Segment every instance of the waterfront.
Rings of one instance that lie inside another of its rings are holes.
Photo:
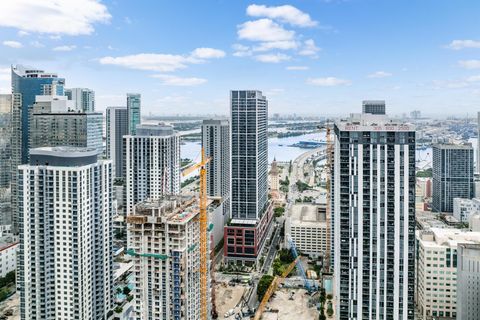
[[[308,151],[309,149],[294,147],[290,147],[290,145],[303,141],[317,141],[325,139],[325,132],[320,132],[318,133],[307,134],[293,137],[279,138],[269,138],[268,149],[269,162],[272,162],[274,158],[281,162],[293,160],[300,155]],[[181,145],[181,157],[196,160],[194,161],[199,161],[200,158],[201,142],[189,142],[187,141]]]

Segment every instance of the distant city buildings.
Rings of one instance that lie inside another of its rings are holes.
[[[409,124],[393,122],[384,115],[364,113],[336,123],[333,130],[335,137],[334,161],[332,183],[332,214],[334,234],[334,255],[335,291],[336,295],[335,308],[336,319],[342,320],[357,319],[414,319],[414,305],[413,296],[414,290],[415,214],[415,131]]]
[[[457,306],[457,319],[468,320],[475,320],[479,318],[480,312],[480,243],[472,244],[459,243],[457,250],[458,263],[457,280]]]
[[[231,112],[231,157],[230,161],[231,175],[231,220],[229,225],[225,227],[224,254],[226,261],[240,261],[251,264],[256,263],[258,255],[263,246],[266,234],[270,226],[272,213],[268,198],[268,103],[261,91],[249,90],[234,90],[230,92]]]
[[[131,136],[136,134],[136,126],[140,124],[141,122],[141,95],[137,93],[128,93],[127,96],[127,101],[128,123],[128,132]]]
[[[95,94],[93,90],[86,88],[72,88],[70,89],[64,89],[64,92],[68,99],[74,102],[74,106],[75,110],[83,112],[95,112]]]
[[[112,243],[111,162],[106,160],[98,160],[98,150],[85,148],[47,147],[30,150],[29,164],[19,166],[19,184],[21,191],[19,195],[19,213],[20,243],[18,253],[18,287],[20,298],[21,319],[104,319],[112,304],[113,293],[112,282],[112,268],[113,258]]]
[[[62,146],[96,148],[100,153],[103,153],[103,117],[102,113],[76,111],[72,107],[72,103],[64,96],[37,96],[35,104],[31,108],[31,113],[29,126],[30,148]]]
[[[365,114],[370,114],[385,115],[386,113],[386,108],[385,101],[383,100],[366,100],[362,102],[362,113]]]
[[[200,243],[199,208],[195,198],[180,196],[166,196],[159,198],[146,200],[135,205],[133,212],[127,217],[128,229],[131,236],[130,248],[127,254],[133,255],[134,289],[135,319],[200,319],[201,302],[200,295]]]
[[[174,131],[172,126],[161,124],[157,125],[136,125],[136,134],[124,136],[125,160],[126,213],[131,214],[134,205],[147,199],[157,199],[164,195],[177,195],[180,191],[180,136]]]
[[[126,107],[107,107],[106,112],[106,157],[112,160],[113,164],[113,174],[115,178],[120,178],[124,177],[124,151],[123,136],[128,135],[128,112]]]
[[[462,145],[456,144],[435,144],[432,146],[433,160],[432,164],[433,176],[432,209],[438,212],[453,212],[453,198],[461,198],[470,199],[474,197],[474,168],[473,149],[470,143]]]
[[[432,228],[428,230],[417,231],[418,252],[417,252],[416,285],[416,298],[418,309],[422,316],[422,319],[468,319],[465,317],[459,317],[460,310],[457,307],[457,302],[461,291],[467,290],[467,286],[457,286],[458,273],[457,272],[457,266],[460,271],[459,261],[460,260],[458,248],[462,243],[476,243],[480,244],[480,233],[476,232],[466,232],[456,229],[443,228],[445,229]]]

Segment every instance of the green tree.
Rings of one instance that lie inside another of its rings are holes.
[[[257,292],[258,300],[261,300],[265,294],[272,282],[274,278],[273,276],[269,275],[263,275],[261,279],[259,281],[257,288]]]
[[[285,208],[283,207],[278,207],[274,209],[275,218],[276,217],[281,217],[285,211]]]

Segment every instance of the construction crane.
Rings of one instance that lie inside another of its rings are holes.
[[[296,266],[298,271],[300,274],[304,282],[304,286],[307,290],[308,292],[312,292],[316,290],[316,285],[314,281],[313,282],[313,286],[310,282],[306,276],[305,270],[301,262],[299,262]],[[293,256],[295,260],[299,259],[299,256],[294,242],[289,233],[287,236],[287,240],[290,246],[290,249]]]
[[[207,204],[207,183],[206,178],[207,171],[206,166],[210,159],[205,157],[204,149],[202,146],[201,153],[201,161],[193,165],[182,171],[182,176],[187,176],[192,172],[198,170],[200,171],[200,188],[199,192],[200,226],[200,288],[201,292],[200,315],[200,320],[208,320],[208,287],[208,257],[207,253],[208,249],[208,232],[210,228],[208,225]]]
[[[327,141],[326,150],[326,210],[327,224],[330,224],[331,214],[331,178],[333,159],[333,144],[331,132],[331,125],[327,119],[324,125],[317,127],[321,130],[326,130],[326,143]],[[330,250],[327,250],[324,255],[323,264],[324,268],[328,270],[330,269]],[[327,238],[327,246],[331,246],[331,239]],[[332,232],[333,230],[329,231]]]
[[[269,300],[272,295],[277,289],[279,285],[283,282],[285,277],[287,277],[290,272],[294,269],[297,263],[298,261],[299,263],[299,258],[296,258],[285,270],[280,277],[276,276],[274,278],[264,295],[255,314],[254,319],[255,320],[259,320],[261,317]]]

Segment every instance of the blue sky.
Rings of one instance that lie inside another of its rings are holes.
[[[144,113],[165,114],[227,114],[229,89],[260,89],[266,94],[270,102],[270,113],[289,113],[322,115],[345,114],[359,110],[362,99],[385,99],[390,113],[398,114],[416,109],[428,114],[472,114],[480,109],[480,1],[426,0],[422,1],[380,0],[304,0],[284,2],[272,1],[170,1],[18,0],[0,2],[0,91],[9,92],[9,65],[19,63],[33,66],[57,73],[66,78],[67,87],[87,87],[96,90],[98,110],[110,105],[124,105],[126,92],[142,93]]]

